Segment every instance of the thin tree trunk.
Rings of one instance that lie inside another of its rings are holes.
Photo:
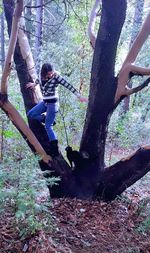
[[[95,29],[96,19],[98,11],[100,8],[100,6],[101,0],[95,0],[95,2],[92,9],[89,20],[88,29],[88,33],[91,45],[92,45],[93,49],[95,48],[95,44],[96,38]]]
[[[5,45],[4,32],[5,28],[4,30],[4,12],[2,12],[0,16],[1,22],[1,64],[2,70],[3,70],[5,58]]]
[[[36,22],[35,39],[35,59],[37,72],[39,75],[40,69],[40,57],[39,57],[40,55],[42,43],[42,30],[43,14],[43,0],[37,0],[36,2],[36,6],[41,6],[36,9]]]
[[[25,10],[25,14],[26,22],[25,20],[26,27],[26,31],[29,42],[30,46],[31,44],[31,39],[32,27],[32,23],[31,19],[32,15],[32,9],[30,8],[26,8]],[[32,6],[32,0],[31,0],[29,1],[28,2],[28,6]]]

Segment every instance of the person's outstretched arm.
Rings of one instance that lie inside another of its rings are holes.
[[[69,90],[75,95],[76,95],[76,96],[79,100],[81,102],[88,102],[88,99],[82,96],[77,90],[78,89],[76,89],[68,82],[61,76],[57,74],[56,74],[55,78],[57,79],[58,83],[59,83]]]

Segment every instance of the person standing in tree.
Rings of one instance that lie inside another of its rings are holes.
[[[49,138],[51,151],[51,155],[54,157],[59,155],[58,144],[57,136],[54,130],[53,131],[53,126],[55,119],[57,111],[58,113],[59,105],[59,99],[58,88],[59,84],[63,85],[66,88],[72,92],[78,98],[80,102],[85,102],[89,101],[86,98],[82,97],[80,93],[69,83],[61,76],[56,72],[54,70],[53,65],[52,65],[48,63],[44,63],[42,66],[40,76],[41,74],[41,82],[40,84],[41,90],[43,97],[43,101],[42,101],[31,109],[27,114],[28,118],[40,121],[41,122],[45,121],[45,128]],[[32,83],[28,83],[26,87],[29,88],[33,89],[34,88],[36,84]],[[45,115],[45,111],[46,113],[46,118]]]

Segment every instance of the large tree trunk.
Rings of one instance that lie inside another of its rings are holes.
[[[119,162],[110,167],[106,168],[104,166],[105,143],[107,135],[107,129],[110,117],[116,106],[114,101],[117,85],[117,79],[114,74],[115,60],[117,47],[120,34],[125,17],[126,7],[126,0],[116,0],[112,1],[108,0],[102,0],[102,13],[100,26],[96,42],[92,68],[89,102],[83,134],[81,142],[80,152],[72,152],[74,162],[76,166],[73,172],[61,155],[56,159],[54,159],[53,164],[54,175],[60,176],[61,180],[59,186],[53,186],[50,190],[52,197],[62,197],[66,196],[71,197],[76,197],[84,199],[90,199],[99,197],[104,200],[112,200],[119,194],[121,194],[124,190],[135,182],[150,170],[150,148],[149,146],[141,148],[130,157]],[[15,54],[16,67],[21,85],[21,89],[25,102],[27,111],[32,105],[29,93],[25,88],[25,84],[29,81],[30,77],[27,70],[27,67],[22,57],[19,46],[17,43]],[[33,122],[30,122],[30,127],[46,151],[48,152],[46,143],[49,142],[44,129],[37,123]],[[45,170],[50,168],[45,163],[41,162],[41,168]],[[88,158],[82,158],[83,151],[88,154]],[[8,23],[10,30],[10,19]]]
[[[107,133],[107,128],[109,121],[111,115],[113,110],[114,104],[114,97],[116,89],[116,80],[114,74],[114,70],[116,54],[117,47],[120,34],[125,17],[126,6],[126,2],[121,0],[117,1],[109,1],[105,0],[103,3],[100,26],[97,37],[94,54],[92,69],[90,90],[89,101],[86,118],[86,122],[84,128],[81,144],[81,151],[85,151],[89,153],[89,155],[97,158],[97,164],[102,170],[104,167],[104,160],[105,144]],[[113,11],[114,7],[115,3],[115,11]]]

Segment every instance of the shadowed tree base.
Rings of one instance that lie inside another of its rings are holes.
[[[150,147],[142,147],[135,152],[132,156],[123,159],[112,166],[108,167],[102,172],[97,173],[98,169],[97,170],[96,164],[90,162],[84,166],[82,163],[82,168],[76,168],[72,172],[70,167],[70,173],[62,174],[60,185],[49,188],[52,197],[69,197],[73,198],[75,197],[83,199],[96,199],[98,198],[104,201],[110,201],[114,199],[143,176],[150,171]],[[54,163],[53,169],[58,168],[56,169],[63,167],[64,170],[65,165],[62,159],[58,158]]]
[[[125,159],[123,159],[112,166],[107,168],[106,169],[101,175],[100,183],[98,189],[97,195],[104,200],[112,200],[118,195],[119,195],[130,186],[145,175],[147,173],[150,171],[150,147],[142,147],[136,151],[132,156],[128,157]]]

